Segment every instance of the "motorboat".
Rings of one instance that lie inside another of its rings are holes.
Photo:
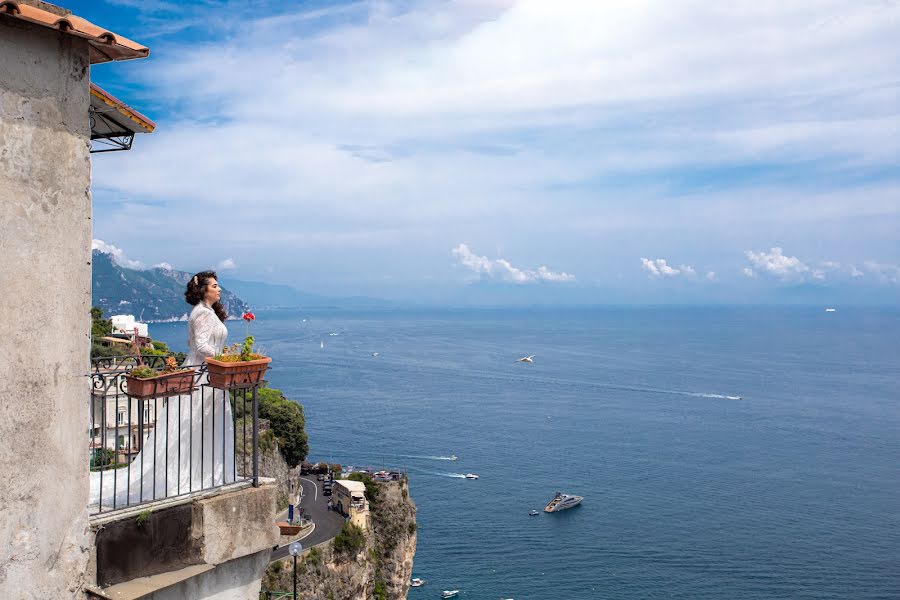
[[[544,510],[544,511],[549,513],[556,512],[572,508],[578,506],[584,498],[576,495],[564,494],[558,491],[555,496],[547,505]]]
[[[831,307],[829,307],[825,309],[825,312],[836,312],[836,309]]]
[[[471,473],[467,473],[466,475],[465,473],[465,478],[468,479],[475,480],[479,479],[479,476],[476,474]]]
[[[411,587],[420,587],[424,585],[425,585],[426,581],[419,578],[413,578],[411,581]]]
[[[441,592],[441,597],[444,598],[450,598],[457,597],[459,594],[459,590],[454,590],[450,591],[446,590]]]
[[[529,513],[530,516],[537,516],[539,515],[539,511],[532,509]]]
[[[458,460],[458,456],[454,454],[452,454],[449,458],[449,460],[454,461]]]

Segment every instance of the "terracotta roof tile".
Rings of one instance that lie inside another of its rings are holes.
[[[125,60],[148,57],[149,48],[104,29],[84,19],[71,14],[63,16],[13,0],[0,0],[0,14],[23,21],[55,29],[67,34],[88,39],[90,46],[90,63],[94,64],[118,60]]]

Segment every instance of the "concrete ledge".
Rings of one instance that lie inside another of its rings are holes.
[[[196,500],[213,497],[218,495],[252,487],[252,481],[242,481],[224,486],[175,498],[163,499],[126,508],[115,509],[93,514],[89,516],[91,526],[96,527],[125,518],[134,517],[145,511],[155,511],[175,506],[190,504]],[[260,486],[269,485],[269,481],[275,482],[267,478],[260,478]],[[88,507],[92,509],[96,505]]]
[[[189,579],[196,576],[191,569],[212,567],[263,552],[268,553],[279,540],[278,528],[272,523],[278,488],[273,479],[261,479],[259,488],[243,483],[187,499],[143,505],[127,511],[120,511],[92,522],[95,534],[96,583],[108,594],[111,589],[144,589],[118,587],[132,582],[143,581],[148,585],[160,586],[162,582],[178,583],[176,572]]]
[[[257,488],[249,488],[193,502],[193,520],[194,538],[201,543],[203,563],[218,564],[255,553],[261,550],[270,549],[280,541],[279,529],[272,523],[272,516],[275,512],[277,496],[277,488],[273,481]]]
[[[214,565],[203,564],[191,566],[178,570],[147,577],[143,577],[115,585],[102,590],[103,597],[115,600],[135,600],[188,580],[201,574],[215,569]]]

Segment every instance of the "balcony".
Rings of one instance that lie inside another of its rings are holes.
[[[94,359],[90,375],[90,420],[87,437],[91,488],[89,508],[93,545],[86,590],[88,597],[125,600],[196,597],[198,590],[211,597],[254,597],[279,533],[273,523],[277,492],[276,481],[259,477],[258,423],[258,389],[264,382],[215,388],[208,383],[205,365],[193,367],[197,372],[187,377],[179,389],[158,381],[138,395],[125,378],[137,365],[132,357]],[[161,368],[166,356],[143,358],[146,365]]]
[[[258,387],[262,382],[214,389],[207,381],[206,364],[192,367],[196,372],[186,388],[174,391],[161,384],[138,396],[129,392],[126,376],[137,366],[133,357],[96,358],[92,361],[88,439],[91,492],[89,511],[91,515],[114,512],[164,500],[187,498],[237,484],[259,486],[258,465]],[[145,365],[162,368],[165,356],[150,356],[143,359]]]

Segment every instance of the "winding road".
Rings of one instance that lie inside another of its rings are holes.
[[[344,521],[343,517],[338,513],[327,509],[328,498],[322,494],[322,483],[307,477],[301,477],[302,495],[300,506],[304,509],[304,514],[309,516],[315,525],[313,531],[305,537],[299,540],[306,550],[318,544],[334,538],[340,531]],[[289,556],[288,545],[284,545],[272,550],[271,561],[279,560]]]

